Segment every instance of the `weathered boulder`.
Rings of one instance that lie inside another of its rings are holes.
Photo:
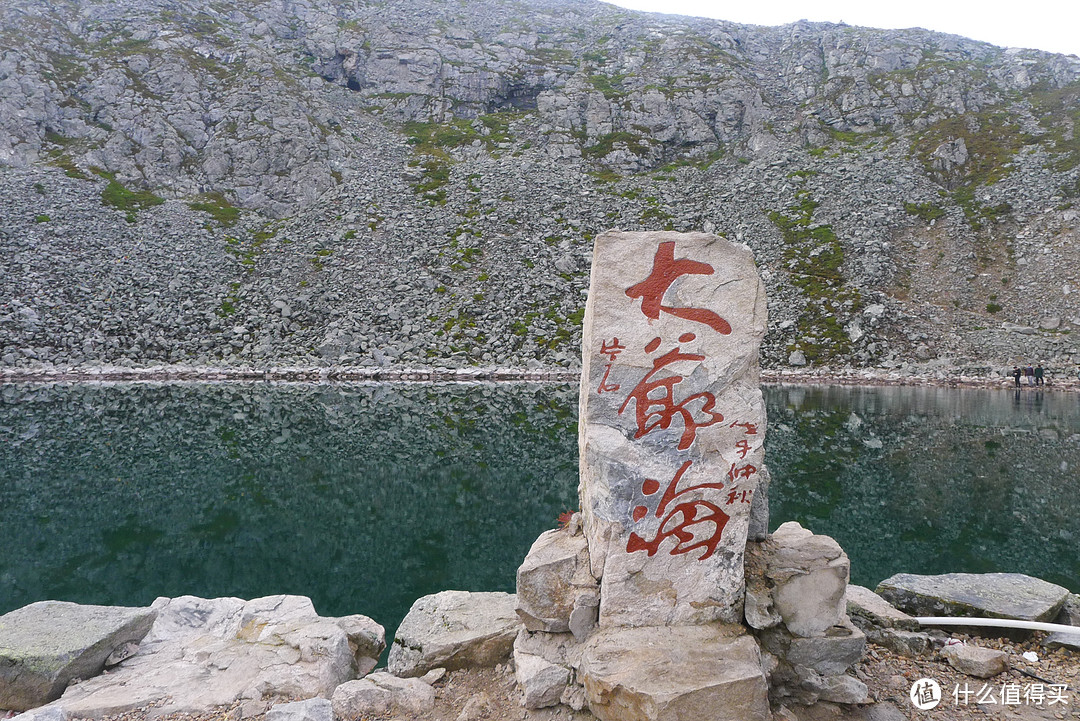
[[[360,677],[367,675],[377,664],[380,656],[385,648],[385,633],[382,626],[369,617],[358,614],[335,618],[334,622],[346,632],[355,667],[355,676]]]
[[[332,708],[334,717],[343,721],[356,721],[366,716],[378,715],[386,715],[391,712],[393,696],[391,689],[375,684],[368,678],[343,682],[333,692],[331,698]]]
[[[1008,670],[1010,666],[1007,654],[999,650],[963,644],[946,645],[941,651],[941,654],[953,668],[967,675],[982,678],[990,678]]]
[[[30,710],[12,717],[9,721],[49,721],[68,721],[69,716],[63,708],[54,706],[45,706]]]
[[[846,611],[853,622],[865,631],[864,625],[870,625],[882,628],[893,628],[916,632],[920,627],[919,623],[910,616],[897,609],[880,596],[867,588],[849,583],[845,593]]]
[[[202,599],[188,596],[174,599],[160,598],[151,606],[159,615],[137,654],[110,673],[70,687],[55,704],[73,716],[96,718],[154,704],[164,713],[184,712],[195,713],[243,700],[264,705],[276,699],[304,699],[316,696],[326,697],[341,683],[355,677],[357,665],[349,630],[359,639],[358,626],[374,632],[379,626],[360,622],[353,616],[345,620],[343,628],[336,619],[318,616],[308,598],[296,596],[274,596],[246,601],[234,598]]]
[[[932,643],[930,635],[919,631],[920,625],[911,617],[895,608],[871,590],[864,587],[848,584],[846,595],[847,612],[854,625],[863,631],[869,641],[905,656],[918,656],[930,650]]]
[[[573,535],[566,529],[554,529],[541,534],[533,544],[524,561],[517,571],[517,614],[529,631],[570,632],[572,618],[580,636],[584,637],[595,624],[599,600],[599,586],[590,571],[587,541],[582,534]]]
[[[600,721],[673,721],[687,719],[708,719],[712,721],[764,721],[771,718],[768,700],[768,690],[757,642],[740,627],[711,625],[619,628],[600,629],[585,643],[579,668],[589,709]]]
[[[563,666],[549,661],[541,656],[524,653],[520,653],[515,649],[514,658],[516,679],[523,692],[523,706],[528,709],[536,709],[554,705],[559,703],[571,679],[571,670]]]
[[[1068,590],[1060,586],[1022,574],[1008,573],[993,573],[981,574],[953,573],[940,575],[897,574],[883,581],[875,591],[894,606],[914,616],[964,616],[1017,619],[1047,622],[1052,622],[1070,595]]]
[[[1078,627],[1075,632],[1065,631],[1051,633],[1042,643],[1046,648],[1064,648],[1080,652],[1080,595],[1072,594],[1066,601],[1055,622],[1059,624]]]
[[[422,718],[433,710],[435,699],[435,690],[421,679],[411,678],[401,678],[385,672],[378,672],[361,679],[343,683],[334,690],[331,699],[334,716],[343,721],[354,721],[374,715],[385,715],[393,713],[402,713],[414,718]]]
[[[110,607],[86,605],[57,601],[41,601],[0,616],[0,708],[22,711],[41,706],[61,696],[72,679],[89,679],[101,673],[107,660],[117,649],[142,640],[152,626],[157,613],[149,608]]]
[[[583,690],[579,683],[574,682],[575,675],[574,671],[580,664],[582,644],[573,633],[562,633],[532,632],[522,627],[515,640],[513,651],[518,684],[523,691],[525,708],[538,708],[562,701],[571,705],[580,696],[582,700],[576,708],[583,706]]]
[[[831,537],[814,534],[793,521],[783,524],[762,543],[748,543],[745,616],[748,624],[757,629],[770,628],[782,623],[793,636],[820,636],[844,619],[846,608],[845,597],[848,581],[850,563],[842,548]]]
[[[814,699],[810,702],[825,701],[834,703],[853,704],[864,703],[868,697],[868,688],[865,683],[851,676],[843,674],[824,676],[811,672],[802,680],[801,689],[804,693],[807,700]]]
[[[508,658],[521,623],[515,610],[516,600],[514,595],[500,592],[479,592],[445,591],[417,599],[398,628],[388,657],[388,670],[393,674],[402,677],[420,676],[432,669],[442,667],[451,670],[466,667],[494,666]]]
[[[333,721],[333,709],[330,701],[322,698],[314,698],[300,701],[274,705],[266,714],[265,721]]]
[[[611,231],[595,238],[590,290],[583,326],[583,361],[579,413],[580,481],[581,506],[593,575],[601,579],[599,626],[649,626],[738,621],[741,615],[744,551],[751,507],[764,457],[764,405],[758,382],[758,358],[767,315],[764,290],[749,248],[709,234],[660,232],[626,233]]]
[[[866,636],[845,618],[842,624],[831,627],[824,635],[811,637],[792,636],[782,628],[776,628],[763,631],[760,635],[763,647],[778,658],[792,666],[809,668],[822,675],[832,675],[841,674],[861,658],[865,650]]]

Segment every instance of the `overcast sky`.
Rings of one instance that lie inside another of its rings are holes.
[[[1080,0],[1030,0],[1026,3],[960,0],[895,0],[882,2],[875,0],[743,0],[739,2],[700,0],[607,0],[615,5],[638,10],[716,18],[735,22],[775,26],[803,19],[881,28],[903,28],[918,27],[967,37],[1001,46],[1033,48],[1059,53],[1080,55]]]

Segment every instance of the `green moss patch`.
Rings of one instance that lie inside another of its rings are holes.
[[[780,230],[785,244],[783,259],[792,284],[801,290],[807,301],[797,323],[798,339],[788,347],[788,351],[801,350],[811,363],[827,361],[851,353],[851,342],[840,319],[849,316],[861,308],[862,302],[858,289],[848,286],[842,272],[845,252],[830,225],[812,225],[813,214],[818,204],[803,192],[798,203],[782,212],[769,212],[768,217]]]

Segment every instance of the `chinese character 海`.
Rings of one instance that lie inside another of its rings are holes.
[[[705,550],[697,560],[705,560],[714,553],[729,518],[717,505],[701,499],[678,503],[667,513],[668,505],[678,497],[695,490],[708,489],[723,489],[723,483],[706,483],[690,486],[679,490],[678,485],[683,475],[693,464],[689,459],[677,471],[657,505],[655,516],[662,519],[656,535],[652,540],[646,540],[635,532],[631,532],[625,549],[630,553],[644,549],[650,557],[656,554],[662,542],[668,538],[676,538],[676,544],[670,551],[670,555],[679,555],[701,548]],[[660,483],[653,479],[646,479],[642,485],[642,493],[647,496],[655,495],[660,490]],[[647,506],[636,506],[631,514],[634,521],[640,521],[650,512]],[[697,540],[697,531],[703,531],[701,540]]]

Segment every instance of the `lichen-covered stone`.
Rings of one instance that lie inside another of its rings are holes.
[[[1016,619],[1047,622],[1053,622],[1069,596],[1068,589],[1033,577],[1014,573],[953,573],[940,575],[897,574],[881,582],[875,591],[894,606],[914,616],[966,616]]]
[[[43,705],[59,697],[73,678],[88,679],[98,675],[104,669],[106,661],[115,650],[130,643],[138,643],[147,634],[157,615],[153,609],[83,605],[58,601],[41,601],[0,616],[0,708],[22,711]]]

